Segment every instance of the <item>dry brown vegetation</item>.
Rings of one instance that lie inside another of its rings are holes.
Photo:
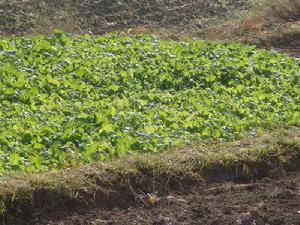
[[[44,1],[32,0],[21,1],[15,0],[10,1],[0,1],[0,34],[13,35],[40,33],[50,33],[53,28],[60,28],[68,32],[91,32],[97,34],[112,31],[118,31],[141,26],[154,30],[166,30],[177,32],[189,32],[200,33],[213,24],[219,23],[230,18],[239,16],[240,12],[251,9],[252,4],[252,0],[237,1],[233,0],[214,1],[202,0],[187,0],[183,1],[179,0],[135,0],[131,1],[119,0],[113,0],[109,1],[105,0],[48,0]]]
[[[300,0],[272,0],[267,3],[268,7],[270,7],[269,12],[272,16],[277,17],[284,20],[289,21],[295,21],[300,20]]]
[[[31,0],[23,1],[14,0],[10,1],[0,1],[0,35],[15,35],[43,33],[49,34],[56,28],[73,33],[84,33],[89,32],[97,34],[113,31],[123,31],[133,33],[149,33],[168,38],[197,37],[210,39],[218,41],[237,41],[254,44],[264,47],[273,47],[295,49],[299,45],[300,23],[299,19],[300,9],[300,0],[256,0],[236,1],[232,0],[216,1],[199,0],[195,1],[167,0],[136,1],[114,0],[110,1],[104,0],[99,1],[93,0],[50,0],[45,1]]]
[[[277,48],[291,52],[294,56],[300,56],[300,20],[299,16],[300,12],[300,0],[265,0],[263,1],[256,1],[257,5],[247,13],[242,15],[241,18],[234,20],[229,20],[223,23],[210,27],[204,35],[208,39],[219,41],[237,41],[245,43],[255,44],[262,47],[273,48]]]

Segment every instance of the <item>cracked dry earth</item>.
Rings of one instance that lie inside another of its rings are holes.
[[[107,208],[99,206],[93,208],[71,211],[61,211],[53,213],[49,216],[40,215],[35,218],[30,219],[27,224],[72,225],[137,225],[141,224],[146,225],[191,225],[195,224],[214,225],[300,225],[300,172],[292,172],[280,178],[265,178],[258,180],[245,183],[240,183],[226,182],[201,185],[190,190],[181,192],[171,193],[165,196],[160,196],[157,194],[146,194],[144,200],[136,201],[136,203],[126,207]]]

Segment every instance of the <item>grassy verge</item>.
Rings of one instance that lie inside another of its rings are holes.
[[[2,177],[0,185],[1,213],[6,221],[18,221],[18,218],[26,218],[35,213],[47,213],[56,210],[63,210],[69,207],[87,207],[97,205],[101,207],[121,207],[137,201],[147,204],[147,193],[159,192],[161,194],[174,190],[183,190],[188,191],[191,187],[205,183],[223,180],[244,180],[271,175],[284,175],[285,171],[300,170],[300,129],[292,128],[288,130],[278,130],[253,138],[246,138],[232,143],[212,144],[208,145],[187,147],[155,154],[139,154],[120,159],[111,160],[103,162],[97,162],[90,165],[60,171],[41,174],[15,174],[8,177]]]

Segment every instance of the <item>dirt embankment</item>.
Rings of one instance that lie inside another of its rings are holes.
[[[32,219],[22,224],[35,225],[55,225],[119,225],[123,224],[130,225],[138,224],[149,225],[196,225],[200,224],[211,225],[295,225],[300,224],[300,172],[287,174],[281,179],[266,178],[245,183],[235,183],[231,182],[208,184],[203,183],[193,188],[187,192],[183,190],[175,193],[171,192],[166,195],[160,196],[156,194],[147,195],[136,190],[132,190],[136,196],[136,203],[116,205],[114,207],[98,206],[88,210],[84,208],[78,209],[70,206],[71,211],[59,211],[53,212],[49,215],[35,214]]]
[[[297,127],[290,130],[281,130],[255,138],[247,138],[231,143],[219,143],[180,149],[153,154],[144,154],[103,162],[96,162],[92,164],[76,168],[43,174],[27,174],[4,177],[0,183],[0,193],[2,216],[0,220],[3,225],[44,225],[48,224],[55,225],[122,224],[181,225],[186,224],[229,225],[298,225],[300,221],[300,131]]]

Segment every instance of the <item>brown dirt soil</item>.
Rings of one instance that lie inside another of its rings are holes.
[[[239,183],[227,182],[207,184],[200,185],[188,191],[183,191],[160,196],[157,194],[151,194],[141,193],[137,190],[132,190],[135,194],[136,198],[130,202],[124,203],[121,199],[114,202],[109,206],[100,205],[90,208],[72,209],[71,205],[69,211],[58,210],[47,215],[36,213],[27,221],[23,221],[23,224],[36,224],[83,225],[87,224],[96,225],[115,224],[168,225],[199,224],[224,225],[228,224],[245,225],[295,225],[300,224],[300,172],[288,173],[284,178],[266,178],[246,183]]]
[[[218,225],[300,225],[300,172],[294,172],[280,178],[270,177],[245,183],[222,182],[218,183],[204,184],[194,187],[190,191],[172,192],[162,196],[154,193],[149,194],[141,193],[137,190],[132,190],[136,196],[135,201],[125,203],[121,201],[115,201],[113,205],[109,206],[98,205],[93,208],[85,208],[77,209],[71,206],[69,211],[62,211],[58,210],[46,216],[39,214],[33,215],[31,219],[21,224],[58,225],[107,225],[120,224],[129,225],[133,224],[154,225],[190,225],[195,224]]]
[[[237,41],[247,43],[251,43],[259,45],[257,46],[284,48],[299,49],[300,39],[300,21],[285,21],[278,19],[274,18],[270,18],[264,15],[259,17],[246,17],[240,20],[232,20],[224,23],[217,26],[212,27],[206,32],[205,36],[207,39],[214,40]]]
[[[215,0],[184,0],[114,0],[44,0],[46,1],[33,0],[19,1],[21,0],[4,1],[0,0],[0,34],[14,35],[17,34],[32,34],[32,32],[43,33],[51,33],[53,28],[58,27],[68,32],[77,32],[81,33],[91,32],[95,34],[103,33],[113,31],[118,31],[139,26],[144,26],[150,29],[160,30],[164,29],[199,32],[209,25],[237,16],[234,14],[251,8],[251,4],[249,0],[238,1],[234,0],[219,1]]]
[[[43,1],[35,0],[14,0],[8,1],[0,0],[0,35],[14,35],[41,34],[39,33],[51,34],[54,29],[58,28],[70,33],[85,33],[90,32],[94,34],[101,34],[114,31],[120,32],[125,31],[129,33],[145,33],[154,34],[161,37],[176,39],[183,37],[201,37],[209,40],[224,41],[237,41],[245,43],[255,44],[261,47],[265,47],[270,48],[275,47],[294,56],[300,56],[300,29],[300,25],[299,21],[288,21],[279,19],[263,13],[266,9],[261,12],[261,8],[257,10],[251,0],[236,1],[236,0],[215,1],[201,0],[134,0],[130,1],[124,0],[47,0]],[[252,14],[247,16],[246,12],[253,10]],[[257,13],[262,14],[258,16],[251,15]]]

